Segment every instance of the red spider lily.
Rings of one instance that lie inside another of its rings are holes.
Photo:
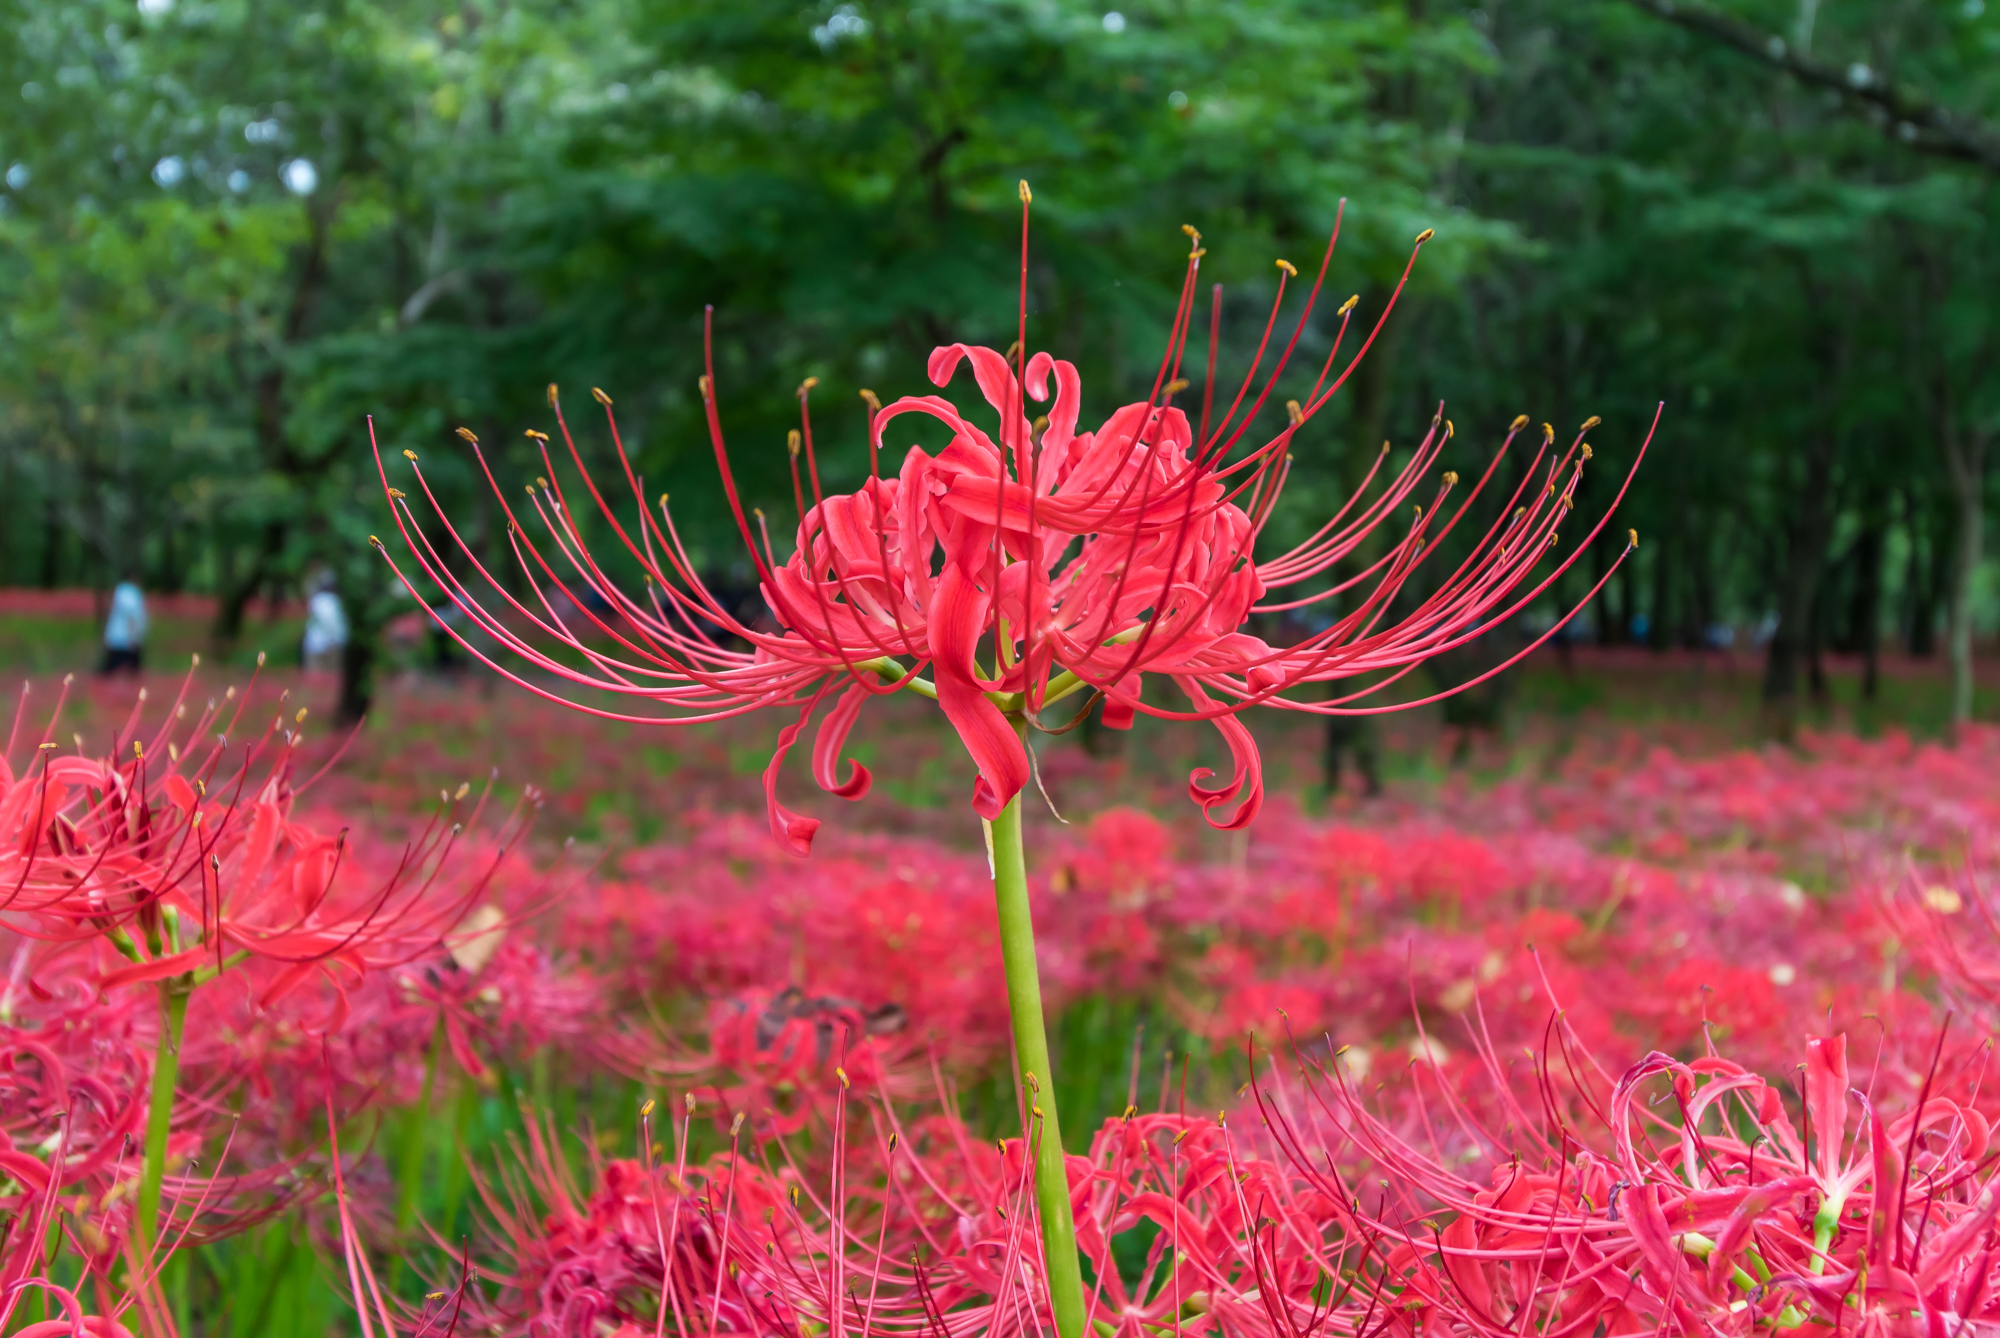
[[[1299,1053],[1293,1081],[1272,1064],[1240,1121],[1127,1111],[1067,1162],[1080,1248],[1094,1266],[1089,1315],[1106,1338],[1225,1334],[1272,1338],[1388,1338],[1434,1332],[1501,1338],[1524,1334],[1748,1333],[1812,1325],[1911,1336],[1996,1323],[1994,1233],[2000,1207],[1977,1047],[1947,1055],[1942,1039],[1926,1070],[1879,1063],[1866,1092],[1851,1090],[1843,1038],[1811,1041],[1796,1094],[1715,1055],[1686,1063],[1655,1053],[1614,1079],[1553,1022],[1552,1039],[1521,1073],[1474,1035],[1480,1062],[1451,1076],[1428,1065],[1369,1107],[1334,1064]],[[552,1338],[652,1334],[1012,1335],[1046,1330],[1026,1150],[1018,1139],[994,1149],[970,1136],[949,1106],[918,1120],[845,1080],[802,1093],[819,1122],[809,1139],[775,1140],[762,1113],[739,1111],[729,1126],[730,1150],[691,1164],[692,1097],[672,1166],[652,1158],[595,1163],[582,1186],[546,1131],[532,1129],[518,1177],[485,1193],[499,1236],[498,1295],[468,1298],[480,1326]]]
[[[1550,427],[1494,523],[1425,597],[1407,596],[1415,571],[1458,529],[1528,420],[1517,418],[1477,482],[1456,499],[1457,473],[1425,486],[1454,430],[1441,411],[1404,467],[1385,478],[1386,448],[1356,495],[1297,549],[1262,559],[1254,551],[1287,479],[1294,439],[1344,384],[1388,317],[1394,296],[1352,358],[1335,373],[1355,302],[1344,303],[1332,352],[1283,430],[1267,438],[1250,435],[1299,343],[1332,257],[1338,225],[1295,327],[1259,383],[1292,267],[1285,263],[1257,356],[1220,416],[1214,416],[1218,315],[1211,318],[1207,381],[1198,424],[1173,403],[1192,325],[1201,250],[1198,234],[1150,395],[1080,433],[1082,383],[1074,364],[1026,350],[1027,189],[1023,183],[1021,338],[1009,355],[954,343],[930,355],[929,379],[943,387],[965,361],[999,425],[989,432],[935,394],[870,408],[868,482],[851,495],[823,492],[804,385],[790,455],[799,522],[790,559],[779,561],[760,511],[753,528],[733,476],[721,426],[712,352],[699,383],[723,489],[776,628],[744,622],[707,588],[679,537],[664,496],[655,515],[621,445],[609,397],[597,390],[638,516],[628,526],[584,470],[584,489],[648,580],[643,596],[619,590],[586,545],[540,432],[546,475],[527,491],[556,552],[535,545],[487,469],[510,523],[510,541],[535,594],[515,599],[437,512],[460,556],[502,601],[487,609],[422,530],[403,492],[381,479],[416,565],[499,650],[569,685],[653,703],[664,718],[578,705],[605,718],[690,724],[781,705],[800,712],[781,732],[765,781],[773,833],[803,855],[819,822],[784,809],[774,792],[781,760],[831,697],[813,746],[813,776],[829,792],[857,800],[871,785],[866,767],[839,768],[845,739],[868,698],[907,689],[936,698],[979,768],[972,806],[991,820],[1031,778],[1024,733],[1046,708],[1078,691],[1103,697],[1109,724],[1127,726],[1135,714],[1215,722],[1234,756],[1235,777],[1212,790],[1196,770],[1189,792],[1216,827],[1243,827],[1262,804],[1261,760],[1238,714],[1254,704],[1322,714],[1387,712],[1419,703],[1370,704],[1370,699],[1422,662],[1506,622],[1549,589],[1609,518],[1537,580],[1592,452],[1581,432],[1559,453]],[[1333,603],[1346,610],[1324,630],[1281,649],[1244,630],[1249,616]],[[892,478],[880,469],[886,427],[906,413],[933,418],[954,435],[936,456],[912,445]],[[1144,700],[1146,675],[1168,678],[1191,707],[1177,711]],[[1288,692],[1364,675],[1373,681],[1347,694],[1302,701]],[[480,660],[543,697],[560,693],[524,678],[445,624]],[[584,469],[552,386],[549,398],[572,462]],[[1385,531],[1412,501],[1416,515],[1398,537]],[[1049,414],[1030,423],[1025,400],[1049,401]],[[578,602],[551,557],[588,593]],[[1371,560],[1360,555],[1379,532],[1385,552]]]
[[[1977,854],[1969,841],[1964,866],[1953,875],[1937,874],[1923,878],[1914,867],[1883,891],[1878,909],[1899,943],[1906,946],[1919,964],[1931,971],[1953,999],[1990,1027],[2000,1016],[2000,908],[1980,874]]]
[[[266,1003],[320,975],[342,992],[367,974],[434,951],[479,899],[526,824],[527,802],[507,819],[484,872],[461,878],[451,856],[464,822],[455,822],[468,788],[442,798],[427,828],[364,889],[340,874],[354,861],[345,830],[330,836],[295,819],[292,771],[297,734],[277,718],[227,772],[228,740],[246,709],[234,690],[187,718],[190,676],[161,724],[146,738],[140,735],[143,690],[109,757],[66,755],[48,738],[18,769],[0,754],[0,925],[28,938],[54,942],[109,941],[127,959],[98,982],[107,989],[158,980],[211,978],[231,962],[254,958],[281,968],[267,983]],[[25,688],[7,750],[19,740]],[[466,820],[479,821],[485,794]]]
[[[161,1017],[151,990],[99,988],[111,950],[100,941],[50,946],[0,935],[11,968],[0,988],[0,1216],[20,1226],[12,1238],[0,1232],[0,1277],[21,1278],[59,1223],[52,1248],[116,1293],[134,1295],[131,1266],[135,1240],[134,1199],[143,1166],[138,1152],[154,1076]],[[235,972],[197,995],[194,1025],[179,1048],[179,1097],[165,1138],[162,1180],[169,1224],[154,1262],[161,1262],[181,1240],[214,1240],[255,1226],[288,1207],[301,1183],[296,1143],[277,1103],[255,1100],[249,1075],[283,1082],[282,1061],[249,1038],[286,1023],[244,1003]],[[238,1125],[231,1096],[243,1092],[255,1118]],[[38,1237],[29,1225],[39,1213],[43,1226]]]
[[[1844,1037],[1809,1042],[1794,1119],[1779,1087],[1717,1055],[1686,1062],[1655,1053],[1611,1082],[1555,1021],[1556,1040],[1533,1063],[1534,1094],[1516,1094],[1490,1041],[1483,1048],[1485,1092],[1438,1081],[1439,1106],[1392,1126],[1366,1109],[1332,1066],[1312,1064],[1306,1082],[1318,1109],[1294,1111],[1278,1082],[1259,1108],[1297,1171],[1344,1211],[1347,1234],[1381,1259],[1375,1297],[1403,1330],[1442,1329],[1492,1338],[1520,1334],[1748,1333],[1810,1325],[1875,1333],[1933,1333],[1995,1322],[1995,1213],[2000,1204],[1986,1118],[1976,1107],[1986,1061],[1974,1050],[1941,1067],[1943,1036],[1922,1081],[1878,1072],[1868,1095],[1850,1089]],[[1328,1138],[1343,1137],[1372,1164],[1365,1177],[1319,1155]],[[1504,1134],[1475,1117],[1481,1104],[1505,1121]],[[1884,1108],[1899,1097],[1908,1103],[1900,1115]]]

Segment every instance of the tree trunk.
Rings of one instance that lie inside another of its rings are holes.
[[[58,508],[54,498],[45,498],[40,584],[43,589],[55,589],[60,575],[62,547],[64,535]]]
[[[1672,576],[1674,565],[1672,547],[1678,536],[1668,533],[1661,536],[1661,542],[1652,555],[1652,586],[1649,619],[1649,646],[1656,652],[1665,652],[1673,644]]]
[[[1862,698],[1871,702],[1877,699],[1879,692],[1879,658],[1883,552],[1886,518],[1878,505],[1870,505],[1864,514],[1863,527],[1854,547],[1855,579],[1848,621],[1849,648],[1863,658]]]
[[[218,654],[227,653],[240,637],[248,605],[263,585],[270,567],[285,543],[285,527],[281,521],[266,521],[261,534],[257,551],[247,572],[235,581],[225,580],[219,593],[215,619],[211,629],[211,640]]]
[[[337,713],[339,722],[345,725],[357,724],[366,716],[372,704],[379,629],[372,625],[364,627],[351,619],[349,639],[342,648],[340,689]]]
[[[1936,571],[1935,552],[1937,546],[1927,507],[1907,492],[1904,498],[1904,517],[1909,541],[1904,580],[1904,608],[1902,625],[1907,653],[1914,658],[1928,658],[1934,648]]]
[[[1951,722],[1953,730],[1972,720],[1975,681],[1974,676],[1972,609],[1973,588],[1982,554],[1984,510],[1983,501],[1987,431],[1984,427],[1962,432],[1947,408],[1940,435],[1954,504],[1954,546],[1947,600],[1948,651],[1951,674]]]
[[[1778,623],[1768,648],[1763,694],[1778,733],[1788,738],[1795,723],[1801,662],[1809,650],[1813,614],[1833,523],[1832,476],[1837,444],[1829,433],[1811,438],[1805,454],[1805,475],[1793,495],[1796,499],[1777,591]]]

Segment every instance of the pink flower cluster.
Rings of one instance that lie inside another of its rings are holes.
[[[1434,1065],[1367,1099],[1337,1056],[1291,1049],[1260,1068],[1234,1117],[1131,1110],[1108,1121],[1067,1167],[1081,1250],[1093,1267],[1092,1322],[1106,1335],[1478,1335],[1690,1332],[1730,1335],[1809,1325],[1913,1335],[1996,1323],[1995,1185],[1984,1047],[1938,1043],[1921,1069],[1878,1058],[1865,1076],[1851,1072],[1846,1036],[1808,1039],[1797,1085],[1776,1086],[1717,1054],[1684,1061],[1656,1053],[1613,1075],[1559,1022],[1523,1061],[1487,1048],[1476,1102]],[[946,1111],[916,1122],[841,1072],[808,1095],[819,1120],[813,1141],[794,1146],[738,1113],[725,1151],[696,1164],[687,1155],[696,1104],[677,1130],[675,1159],[598,1160],[581,1184],[539,1129],[531,1137],[525,1176],[492,1203],[507,1258],[497,1296],[460,1292],[475,1324],[539,1338],[820,1331],[1026,1335],[1047,1330],[1026,1153],[1020,1140],[977,1144]],[[445,1332],[441,1307],[417,1331]]]
[[[577,1033],[597,1002],[589,982],[559,977],[546,954],[509,929],[547,899],[544,881],[513,852],[527,815],[516,811],[490,832],[446,794],[427,829],[401,848],[317,827],[295,815],[294,746],[306,712],[271,721],[246,748],[229,744],[251,697],[232,692],[190,711],[186,685],[158,720],[147,721],[141,701],[103,756],[25,737],[26,692],[0,763],[0,1206],[0,1327],[39,1289],[68,1315],[138,1316],[145,1331],[162,1331],[157,1266],[178,1245],[228,1234],[266,1219],[310,1186],[316,1110],[336,1095],[348,1106],[410,1099],[433,1029],[442,1029],[458,1062],[477,1074],[481,1047],[539,1045],[567,1029]],[[172,1053],[175,1089],[156,1182],[165,1205],[155,1244],[134,1236],[158,1056]],[[57,1288],[43,1272],[53,1252],[82,1263],[76,1288]],[[184,1030],[169,1033],[171,994],[187,1012]]]
[[[1989,879],[2000,786],[2000,731],[1970,730],[1955,748],[1811,737],[1803,754],[1585,751],[1555,774],[1381,804],[1365,826],[1272,805],[1257,828],[1206,847],[1132,808],[1044,838],[1034,894],[1050,1000],[1142,999],[1225,1053],[1257,1037],[1251,1090],[1195,1074],[1189,1096],[1226,1119],[1188,1113],[1175,1086],[1100,1128],[1069,1168],[1098,1319],[1130,1338],[1182,1331],[1363,1338],[1833,1327],[1916,1334],[1993,1324],[1992,1094],[1982,1045],[2000,1026],[2000,909]],[[302,806],[281,727],[216,763],[206,708],[92,758],[18,730],[1,801],[9,921],[0,943],[0,1205],[21,1224],[0,1239],[5,1305],[45,1298],[51,1334],[172,1331],[131,1222],[160,1018],[156,986],[195,974],[164,1183],[164,1250],[298,1213],[337,1175],[344,1237],[375,1330],[590,1336],[696,1332],[1025,1333],[1045,1322],[1026,1148],[987,1142],[953,1105],[953,1087],[1006,1055],[990,889],[980,855],[913,836],[830,834],[810,862],[789,859],[749,816],[695,817],[691,838],[587,862],[522,856],[516,816],[461,831],[450,794],[407,844]],[[576,1131],[531,1123],[520,1174],[487,1177],[469,1258],[451,1240],[442,1297],[410,1309],[372,1301],[367,1242],[392,1239],[395,1188],[354,1117],[412,1105],[432,1066],[475,1086],[558,1046],[571,1079],[630,1076],[667,1092],[675,1120],[623,1158],[593,1138],[584,1166],[558,1150]],[[42,1265],[51,1222],[59,1242],[72,1288]]]

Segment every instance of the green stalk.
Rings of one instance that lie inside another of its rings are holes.
[[[408,1231],[415,1221],[424,1163],[425,1139],[435,1088],[440,1052],[447,1042],[443,1015],[440,1011],[428,1050],[419,1101],[404,1130],[399,1151],[397,1225],[399,1231]]]
[[[1051,1063],[1049,1057],[1028,892],[1022,836],[1021,796],[1017,794],[996,820],[986,824],[1014,1040],[1029,1109],[1031,1138],[1036,1115],[1040,1119],[1035,1176],[1051,1303],[1059,1338],[1083,1338],[1086,1312]]]
[[[136,1232],[141,1251],[150,1251],[154,1244],[184,1025],[192,987],[187,980],[163,981],[159,987],[159,1034],[150,1093],[142,1172],[136,1203]]]

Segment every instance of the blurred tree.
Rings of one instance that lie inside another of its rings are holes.
[[[852,484],[863,466],[858,390],[922,391],[921,356],[943,339],[1011,340],[1016,179],[1037,189],[1031,337],[1080,362],[1094,413],[1148,380],[1178,280],[1182,222],[1207,234],[1206,275],[1224,282],[1225,376],[1260,330],[1277,255],[1306,267],[1348,197],[1333,306],[1351,290],[1378,312],[1416,230],[1440,229],[1403,311],[1334,416],[1298,446],[1298,509],[1319,512],[1385,438],[1407,443],[1447,396],[1471,454],[1518,411],[1566,424],[1602,413],[1587,512],[1665,399],[1661,457],[1627,507],[1648,540],[1593,614],[1601,640],[1704,644],[1734,623],[1772,626],[1765,680],[1781,725],[1828,645],[1865,650],[1889,622],[1922,650],[1944,610],[1958,716],[1969,714],[1995,421],[1993,177],[1980,150],[1997,119],[2000,25],[1973,0],[1710,0],[1698,9],[1512,0],[1470,6],[1340,0],[1104,1],[574,0],[436,7],[405,0],[333,0],[307,8],[258,0],[0,0],[0,300],[0,481],[14,502],[0,546],[0,580],[104,586],[124,568],[219,596],[217,640],[234,641],[250,599],[331,572],[357,631],[343,678],[345,710],[364,708],[381,627],[398,606],[365,537],[386,522],[362,421],[374,411],[386,455],[419,450],[479,558],[508,566],[504,521],[451,429],[476,432],[505,485],[544,470],[521,438],[551,380],[615,393],[650,490],[712,486],[695,389],[703,305],[714,303],[721,402],[752,501],[789,515],[782,446],[795,384],[817,375],[829,483]],[[688,514],[700,560],[725,570],[736,545],[712,513]]]

